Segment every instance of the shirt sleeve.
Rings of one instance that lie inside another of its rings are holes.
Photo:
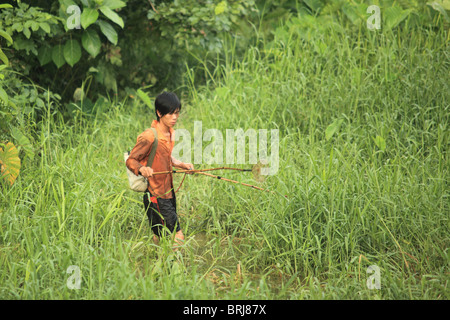
[[[132,150],[126,162],[126,167],[136,175],[140,175],[139,169],[143,166],[140,162],[146,158],[148,158],[154,138],[151,140],[143,135],[139,135],[136,144]]]

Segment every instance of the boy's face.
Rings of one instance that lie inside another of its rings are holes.
[[[172,113],[167,114],[161,117],[161,115],[160,118],[160,122],[164,124],[166,126],[172,128],[176,123],[180,113],[180,112],[179,108]],[[158,115],[160,115],[159,112],[158,111]]]

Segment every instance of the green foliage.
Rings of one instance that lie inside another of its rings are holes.
[[[25,82],[20,79],[20,74],[15,72],[8,68],[9,60],[0,48],[0,56],[5,64],[0,66],[0,141],[10,140],[11,138],[16,141],[19,149],[17,153],[23,148],[25,152],[25,158],[33,161],[34,153],[32,144],[26,135],[24,135],[19,127],[23,130],[27,127],[26,118],[34,120],[38,118],[38,113],[43,111],[44,105],[43,99],[44,99],[43,93],[39,94],[38,89],[35,85],[27,86]],[[2,170],[9,172],[7,179],[12,184],[17,176],[20,168],[20,159],[17,163],[15,156],[16,149],[7,147],[13,145],[8,144],[3,151],[3,165]],[[10,45],[14,43],[10,35],[1,29],[0,34],[7,40]],[[14,150],[14,162],[4,154],[8,150]],[[47,99],[60,99],[47,91]],[[13,8],[9,5],[0,5],[0,8]],[[51,59],[47,53],[41,59]],[[42,29],[47,29],[47,23],[40,23],[45,27]],[[31,24],[33,30],[36,31],[36,27]],[[20,30],[21,26],[16,24]],[[23,28],[28,28],[26,24]],[[14,166],[18,163],[19,167]],[[28,132],[31,127],[28,126]]]
[[[343,119],[340,119],[336,120],[327,127],[325,131],[325,136],[326,140],[329,140],[339,129],[344,120]]]
[[[100,96],[104,90],[118,94],[127,95],[140,87],[151,84],[157,90],[166,86],[178,86],[182,84],[181,70],[190,59],[186,49],[201,52],[219,52],[221,47],[219,36],[220,32],[230,32],[236,22],[250,13],[254,1],[188,2],[170,1],[155,2],[158,13],[154,12],[149,3],[146,10],[142,10],[142,1],[132,0],[107,0],[103,1],[85,0],[59,0],[58,2],[36,1],[18,1],[14,7],[10,6],[0,13],[0,17],[4,30],[0,32],[8,41],[14,39],[13,51],[0,52],[1,59],[13,59],[12,68],[24,74],[40,85],[60,93],[66,106],[76,88],[83,79],[89,76],[89,70],[96,69],[97,73],[90,94]],[[169,70],[164,72],[161,60],[165,61]],[[136,62],[136,56],[140,62],[134,66],[128,64]],[[123,64],[124,59],[129,61],[127,66]],[[136,47],[135,43],[140,43],[140,47]]]
[[[88,69],[88,75],[75,90],[71,121],[65,122],[49,96],[40,110],[37,102],[45,94],[9,68],[4,68],[10,99],[21,97],[16,109],[2,107],[1,112],[9,113],[7,122],[0,123],[0,130],[15,124],[6,140],[20,147],[19,156],[29,160],[12,187],[0,194],[0,294],[5,299],[391,299],[448,299],[449,226],[448,221],[449,140],[448,35],[442,14],[436,13],[430,25],[413,24],[414,12],[389,29],[373,32],[352,20],[341,10],[333,11],[326,5],[314,8],[314,2],[308,1],[310,7],[300,2],[293,13],[273,30],[272,39],[267,38],[248,48],[244,56],[237,55],[232,41],[225,43],[215,65],[207,58],[201,62],[208,80],[205,86],[199,86],[192,66],[188,65],[189,88],[183,91],[183,111],[178,124],[192,132],[193,120],[201,120],[204,128],[229,128],[280,129],[280,168],[276,175],[266,177],[261,186],[288,197],[276,196],[215,179],[194,175],[187,177],[177,196],[177,206],[186,241],[182,251],[172,252],[170,239],[164,239],[159,247],[153,244],[140,196],[128,191],[121,153],[110,151],[134,143],[137,134],[149,125],[149,118],[135,116],[148,112],[148,107],[136,100],[118,104],[111,101],[89,101],[91,78],[105,76],[106,65],[119,72],[120,57],[134,51],[136,59],[131,63],[123,57],[122,68],[146,84],[137,92],[145,104],[151,105],[152,98],[144,93],[153,81],[135,70],[144,67],[152,45],[138,37],[126,47],[120,44],[124,36],[118,28],[121,53],[115,46],[102,48],[106,57]],[[376,264],[381,270],[381,290],[369,290],[366,285],[368,266]],[[81,290],[69,290],[67,266],[78,265],[82,273]],[[255,185],[250,174],[229,177]],[[153,58],[163,65],[159,70],[174,71],[159,59],[155,49]],[[172,45],[158,46],[163,55]],[[147,34],[144,26],[138,23],[134,26]],[[100,80],[115,78],[121,87],[121,77],[107,77]],[[24,93],[15,86],[25,83]],[[126,29],[134,22],[124,19]],[[176,187],[182,177],[174,177]],[[224,5],[215,8],[221,14]],[[61,69],[71,68],[66,62]]]
[[[226,7],[221,1],[151,1],[153,8],[149,2],[148,9],[143,11],[141,2],[129,1],[123,11],[126,18],[126,31],[122,37],[121,54],[123,63],[122,68],[117,68],[113,70],[118,80],[118,86],[135,95],[135,87],[151,87],[151,92],[158,92],[166,88],[179,88],[185,86],[186,82],[183,76],[187,65],[199,65],[198,57],[207,56],[211,59],[216,59],[218,55],[223,54],[222,45],[223,34],[240,35],[245,20],[253,15],[255,11],[253,1],[227,1]],[[202,70],[196,69],[199,81],[207,81]]]
[[[289,198],[268,196],[225,184],[191,187],[185,201],[188,207],[196,197],[198,203],[191,211],[198,216],[202,229],[211,233],[211,239],[233,236],[248,244],[248,251],[241,242],[242,256],[251,255],[243,264],[260,274],[262,270],[280,269],[296,278],[306,297],[397,299],[426,299],[432,291],[446,297],[446,265],[449,259],[448,212],[446,182],[449,176],[448,130],[449,110],[447,30],[443,19],[424,26],[412,25],[409,16],[391,28],[374,32],[354,23],[345,15],[325,14],[325,6],[321,15],[303,13],[284,22],[275,30],[273,41],[250,48],[241,60],[217,64],[211,73],[216,75],[210,85],[198,88],[193,85],[190,97],[196,112],[183,123],[191,131],[194,120],[203,122],[203,128],[277,128],[280,132],[280,168],[277,174],[265,180],[265,186]],[[381,266],[384,288],[367,296],[364,274],[369,264]],[[437,286],[430,285],[425,279],[429,273],[440,282]],[[317,279],[317,284],[305,285],[303,279]],[[232,48],[228,48],[228,56],[234,57]],[[408,281],[412,276],[420,281]],[[439,262],[432,262],[432,254]]]
[[[4,78],[4,74],[2,72],[9,64],[9,60],[0,47],[0,59],[4,64],[5,65],[0,65],[0,105],[4,104],[5,105],[6,105],[11,104],[10,103],[7,92],[4,90],[2,86]],[[0,28],[0,36],[7,40],[9,44],[13,44],[13,41],[9,34]],[[8,4],[0,4],[0,9],[7,8],[11,8],[12,6]]]
[[[123,20],[111,9],[118,9],[125,6],[125,1],[106,1],[102,2],[61,0],[58,7],[55,3],[39,3],[40,7],[34,7],[22,2],[18,2],[17,6],[2,14],[7,33],[14,38],[14,59],[13,69],[18,65],[26,65],[25,70],[19,70],[31,77],[33,81],[45,86],[50,86],[56,91],[62,92],[65,99],[75,85],[74,79],[85,76],[93,61],[82,60],[82,56],[95,58],[100,54],[103,40],[98,35],[105,34],[105,40],[117,45],[117,33],[108,21],[119,24],[123,28]],[[58,73],[58,69],[64,69],[63,79],[56,83],[49,75]],[[76,17],[80,21],[82,29],[78,29],[70,22],[77,21]],[[77,75],[73,74],[75,65],[79,67]],[[79,6],[77,10],[72,11],[68,10],[72,6]],[[44,68],[45,77],[41,72],[31,72]],[[40,64],[35,64],[36,60],[28,55],[32,54]],[[49,65],[52,61],[56,69]],[[108,83],[108,79],[100,84]],[[84,69],[85,73],[78,73]]]
[[[40,42],[36,39],[41,39],[48,37],[56,36],[58,34],[57,29],[60,19],[57,17],[41,10],[41,9],[35,7],[31,7],[23,2],[19,2],[16,7],[10,7],[6,10],[1,11],[0,15],[6,32],[14,39],[13,49],[20,51],[25,51],[27,55],[31,53],[34,55],[38,55],[38,50]]]
[[[81,26],[85,29],[86,29],[92,24],[96,22],[99,16],[99,14],[98,10],[90,8],[85,8],[82,13],[80,18],[81,20]]]
[[[123,20],[118,14],[113,11],[108,7],[104,5],[99,8],[102,13],[109,19],[113,22],[117,24],[122,28],[124,28],[124,24]]]
[[[62,45],[57,45],[53,47],[52,52],[52,61],[54,62],[58,69],[62,67],[65,63],[66,62],[64,56],[64,46]]]
[[[137,92],[138,97],[151,109],[149,110],[153,110],[154,108],[150,98],[148,96],[145,92],[140,89],[138,89]]]
[[[186,45],[190,47],[200,46],[205,49],[211,52],[219,52],[222,48],[218,35],[223,32],[231,32],[233,29],[233,24],[237,23],[239,19],[250,14],[254,6],[254,1],[243,1],[237,0],[220,2],[204,0],[200,1],[196,0],[176,1],[162,1],[157,7],[157,13],[152,9],[148,10],[147,16],[150,21],[155,24],[154,30],[160,33],[161,38],[174,41],[180,47]]]
[[[81,48],[77,40],[69,40],[65,43],[64,48],[64,58],[69,65],[73,67],[80,59],[81,57]]]
[[[329,22],[338,22],[339,26],[354,27],[352,28],[365,27],[370,14],[366,10],[371,5],[378,5],[381,11],[382,29],[388,31],[394,29],[402,23],[412,27],[434,26],[435,27],[439,25],[439,19],[444,20],[446,27],[450,21],[448,18],[448,12],[450,9],[450,3],[446,0],[432,1],[406,0],[402,1],[386,0],[375,1],[361,0],[354,1],[338,0],[308,0],[300,1],[278,0],[272,0],[268,1],[259,1],[258,6],[264,14],[264,19],[260,28],[264,31],[265,35],[270,38],[274,28],[276,28],[279,22],[295,15],[305,17],[309,15],[327,17]]]
[[[248,46],[253,29],[243,21],[250,17],[265,37],[273,38],[273,27],[293,14],[308,14],[330,17],[335,21],[351,24],[355,27],[363,27],[368,17],[366,10],[371,1],[314,0],[296,1],[291,0],[253,1],[236,0],[232,1],[156,1],[145,3],[144,11],[140,0],[111,0],[105,1],[83,0],[59,0],[58,2],[38,1],[19,1],[13,8],[5,5],[0,13],[2,23],[0,34],[11,49],[0,49],[0,60],[12,62],[11,67],[29,77],[41,86],[48,87],[62,95],[64,102],[68,102],[81,81],[89,76],[91,68],[97,69],[97,73],[90,94],[100,96],[104,91],[117,93],[123,96],[134,93],[137,88],[150,85],[156,92],[166,87],[179,87],[184,85],[182,75],[186,65],[194,65],[207,56],[212,60],[216,53],[223,59],[222,34],[239,34],[237,52]],[[383,29],[389,31],[404,23],[414,26],[429,24],[435,25],[440,18],[448,22],[448,1],[384,1],[375,2],[382,8]],[[208,77],[199,72],[196,81],[207,81]],[[4,88],[0,90],[0,96],[3,100],[9,93]],[[78,11],[67,11],[73,5],[78,6]],[[73,22],[77,22],[77,17],[80,24],[79,29],[74,28]],[[255,4],[260,11],[255,10]]]
[[[378,135],[373,139],[375,143],[379,150],[384,151],[385,151],[386,147],[386,143],[384,139],[380,136]]]
[[[118,39],[118,35],[115,29],[107,22],[102,20],[98,20],[97,22],[99,26],[101,31],[112,44],[117,45]],[[94,55],[93,55],[94,57],[96,56]]]
[[[87,30],[87,31],[83,33],[82,39],[82,43],[83,47],[91,56],[95,58],[100,53],[101,47],[101,42],[100,38],[95,30]]]

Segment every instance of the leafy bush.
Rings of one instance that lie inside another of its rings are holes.
[[[8,40],[14,39],[14,43],[8,43],[8,49],[2,57],[11,61],[11,66],[15,71],[20,72],[41,86],[59,93],[65,103],[73,99],[74,92],[90,77],[94,80],[90,86],[90,93],[82,92],[86,97],[92,99],[103,95],[116,94],[123,96],[131,94],[140,86],[153,86],[157,91],[168,86],[174,87],[182,84],[182,74],[189,59],[188,51],[193,50],[200,55],[209,51],[218,52],[220,48],[219,33],[224,32],[231,32],[238,21],[250,13],[254,2],[241,0],[216,2],[210,1],[149,1],[143,9],[143,1],[131,0],[59,0],[58,2],[38,1],[20,1],[0,12],[0,21]]]

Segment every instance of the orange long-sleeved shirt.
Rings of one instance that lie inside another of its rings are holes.
[[[174,132],[173,128],[169,128],[170,136],[170,140],[167,139],[163,132],[158,129],[157,121],[153,120],[151,127],[156,128],[158,136],[158,144],[155,156],[151,167],[154,172],[167,171],[172,171],[172,165],[171,156],[174,145]],[[126,165],[134,174],[139,175],[139,169],[143,166],[145,166],[155,137],[151,129],[147,129],[138,136],[136,144],[132,150],[126,162]],[[173,197],[173,191],[169,192],[173,187],[172,173],[168,174],[155,175],[149,178],[149,186],[148,190],[155,196],[166,199]]]

